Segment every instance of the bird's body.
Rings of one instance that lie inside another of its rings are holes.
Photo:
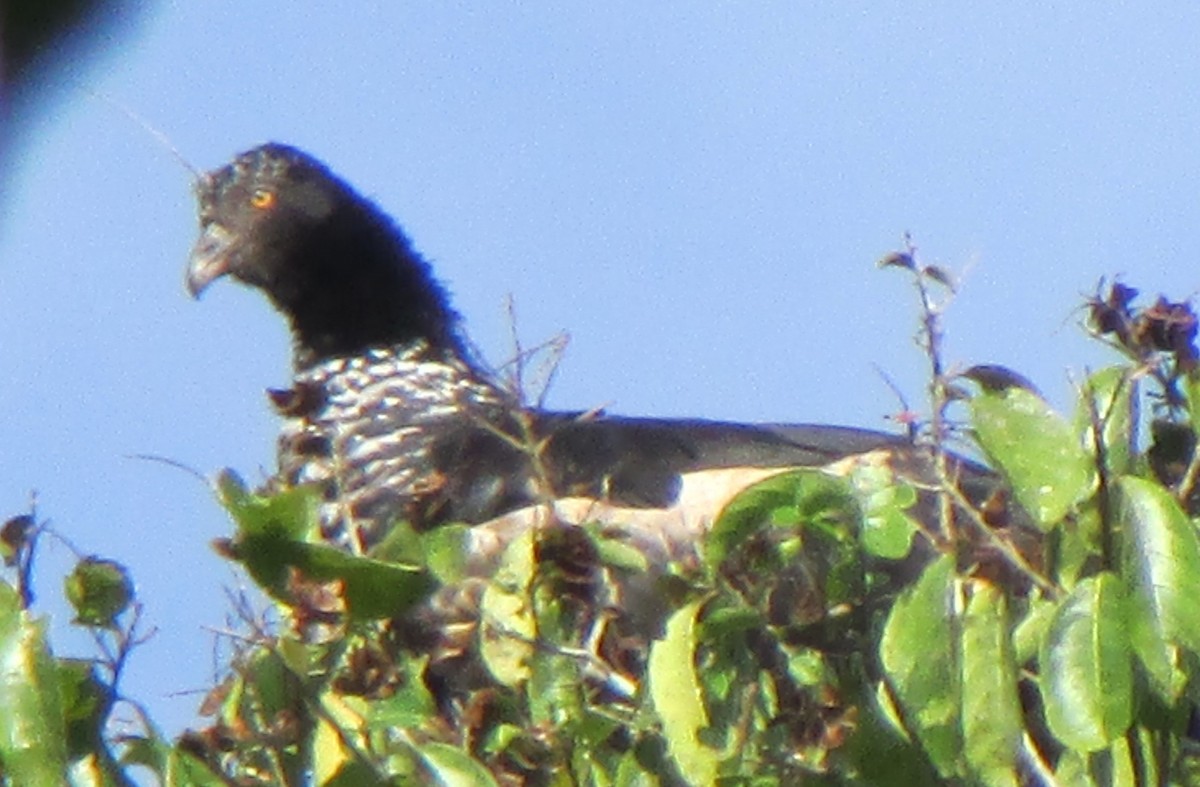
[[[516,393],[499,384],[470,357],[444,290],[399,228],[381,211],[311,157],[287,146],[269,144],[248,152],[202,181],[200,191],[202,234],[189,267],[188,286],[195,295],[224,273],[263,290],[288,320],[293,331],[295,377],[292,388],[271,394],[285,421],[280,447],[280,474],[287,483],[322,483],[326,501],[322,518],[328,532],[368,548],[398,519],[424,530],[444,522],[495,523],[491,532],[509,533],[518,511],[534,512],[558,500],[557,513],[569,522],[622,520],[638,538],[674,547],[695,540],[737,490],[772,473],[798,467],[823,467],[848,457],[883,449],[911,464],[920,452],[904,438],[865,430],[813,425],[748,425],[707,421],[626,418],[598,412],[560,413],[523,406]],[[480,544],[504,541],[499,536],[479,535]]]
[[[472,357],[444,290],[398,226],[311,155],[270,143],[245,153],[199,182],[201,235],[188,265],[187,286],[194,296],[225,274],[264,292],[290,324],[295,379],[268,396],[283,419],[277,476],[267,488],[314,484],[324,495],[319,517],[323,540],[370,558],[352,558],[246,531],[228,550],[253,572],[268,548],[289,570],[259,572],[287,602],[292,636],[327,648],[297,650],[317,674],[292,683],[375,699],[396,698],[346,740],[403,742],[401,760],[428,740],[480,757],[509,784],[556,784],[571,762],[618,763],[617,778],[648,767],[685,737],[693,751],[703,707],[680,726],[679,709],[700,702],[713,711],[713,741],[722,730],[769,735],[770,744],[747,755],[781,760],[781,772],[810,775],[808,754],[841,747],[878,675],[878,653],[863,651],[891,599],[937,555],[951,555],[962,572],[993,579],[1009,570],[1025,529],[987,468],[895,435],[834,426],[633,418],[600,411],[555,412],[531,404]],[[416,576],[416,588],[366,626],[343,626],[364,592],[384,596]],[[322,699],[289,705],[309,727],[276,713],[271,729],[315,729],[327,723]],[[440,717],[407,724],[422,694],[412,693],[414,669],[436,702]],[[512,747],[494,753],[494,742],[521,729]],[[409,731],[376,736],[392,720]],[[740,492],[763,480],[755,493],[731,505]],[[769,480],[796,468],[816,471]],[[215,746],[210,760],[228,759]],[[1029,574],[1014,572],[1016,588]]]

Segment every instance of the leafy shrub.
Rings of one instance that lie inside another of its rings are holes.
[[[1162,300],[1141,309],[1132,289],[1117,283],[1089,300],[1089,327],[1123,359],[1086,377],[1070,418],[1054,412],[1019,374],[986,365],[950,374],[942,361],[939,295],[950,279],[907,249],[883,261],[910,274],[920,295],[923,344],[932,369],[928,418],[905,417],[921,450],[903,460],[883,450],[825,468],[778,474],[746,490],[727,506],[695,549],[659,564],[600,526],[534,528],[513,535],[488,577],[464,572],[470,530],[456,525],[421,534],[400,526],[372,555],[352,555],[322,543],[311,490],[258,495],[226,472],[216,486],[237,531],[218,547],[268,594],[279,622],[269,626],[248,610],[227,677],[204,702],[210,725],[168,743],[149,724],[138,735],[104,736],[121,666],[138,641],[136,607],[120,568],[91,558],[67,581],[80,623],[95,631],[103,657],[93,663],[54,658],[21,590],[31,560],[35,517],[17,517],[4,538],[16,579],[0,593],[0,757],[8,784],[50,784],[67,772],[83,783],[123,784],[130,765],[149,767],[164,784],[742,785],[839,784],[1119,785],[1200,783],[1191,723],[1200,661],[1200,452],[1194,451],[1200,419],[1195,317],[1189,305]],[[608,612],[623,605],[645,605],[651,634],[640,639],[613,622]],[[440,635],[431,639],[422,611],[435,602],[445,609],[461,603],[470,619],[437,618]],[[953,440],[968,440],[1002,479],[947,450]]]

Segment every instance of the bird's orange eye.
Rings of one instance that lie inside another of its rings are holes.
[[[266,189],[257,189],[251,194],[250,203],[255,208],[263,209],[271,207],[275,201],[275,193]]]

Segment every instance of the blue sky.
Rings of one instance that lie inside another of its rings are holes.
[[[1070,377],[1111,359],[1080,336],[1077,305],[1102,276],[1118,275],[1146,291],[1189,297],[1198,287],[1196,225],[1200,207],[1199,7],[1192,3],[1055,5],[898,3],[883,11],[862,3],[592,4],[367,4],[306,12],[217,1],[160,4],[98,56],[52,74],[52,98],[31,108],[6,176],[11,178],[0,217],[0,409],[0,513],[17,513],[36,488],[42,513],[85,550],[102,552],[131,567],[158,635],[134,657],[123,688],[149,705],[172,733],[191,722],[198,697],[170,695],[208,687],[213,671],[211,628],[225,625],[224,587],[242,582],[207,546],[230,526],[205,487],[184,472],[130,456],[158,454],[210,474],[227,465],[256,480],[272,468],[276,425],[262,391],[289,378],[289,347],[283,326],[260,297],[224,282],[195,304],[182,291],[183,266],[196,231],[189,175],[146,133],[84,89],[111,96],[152,121],[197,166],[208,170],[266,139],[296,143],[322,158],[400,220],[449,286],[474,340],[497,363],[511,353],[504,298],[512,294],[527,345],[567,329],[573,338],[549,400],[556,407],[745,420],[830,422],[880,428],[899,406],[874,367],[879,366],[918,402],[925,368],[913,342],[917,316],[907,280],[874,264],[911,230],[927,260],[966,274],[947,319],[951,362],[1007,364],[1031,377],[1060,408],[1071,403]],[[40,570],[41,609],[65,621],[57,585],[66,550],[50,548]],[[82,652],[86,643],[55,625],[59,652]]]

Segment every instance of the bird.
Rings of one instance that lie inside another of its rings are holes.
[[[557,412],[528,407],[474,356],[446,290],[398,224],[315,157],[285,144],[267,143],[237,156],[231,163],[202,177],[198,184],[200,235],[189,258],[185,287],[195,299],[225,275],[264,293],[290,326],[294,378],[289,388],[269,391],[272,402],[285,419],[279,443],[280,475],[292,483],[322,483],[326,500],[322,516],[327,530],[348,532],[361,548],[377,541],[392,522],[402,518],[421,530],[450,521],[475,525],[539,505],[549,497],[577,510],[612,517],[657,514],[662,523],[687,518],[691,527],[701,527],[741,487],[787,469],[826,466],[845,458],[881,450],[900,456],[918,454],[908,437],[856,428],[810,424],[744,424],[695,419],[666,419],[613,415],[603,411]],[[708,510],[693,516],[687,506],[706,505]]]
[[[883,462],[900,476],[926,485],[935,483],[929,450],[905,435],[823,424],[735,423],[703,419],[638,418],[604,410],[555,411],[528,402],[476,356],[447,290],[397,222],[313,155],[283,143],[263,143],[197,179],[199,235],[187,261],[185,288],[196,299],[225,276],[264,294],[289,325],[294,379],[267,396],[283,420],[278,441],[278,483],[285,487],[311,485],[321,491],[319,515],[323,538],[347,551],[369,555],[399,523],[424,533],[450,523],[469,526],[463,549],[464,574],[483,581],[495,570],[506,547],[534,528],[568,537],[562,550],[567,563],[578,558],[581,542],[586,572],[594,567],[584,540],[570,541],[585,524],[602,526],[606,535],[635,548],[651,568],[651,579],[626,581],[617,599],[598,605],[617,609],[593,616],[610,621],[613,647],[598,646],[606,663],[636,664],[625,670],[636,674],[649,642],[661,631],[665,605],[653,570],[692,559],[723,509],[748,486],[797,469],[814,469],[842,475],[861,462]],[[433,633],[435,655],[425,679],[455,682],[470,648],[447,621],[476,614],[480,593],[479,581],[458,595],[439,594],[416,617]],[[999,485],[990,469],[953,456],[952,468],[970,498],[981,502]],[[914,566],[929,555],[928,545],[913,539]]]

